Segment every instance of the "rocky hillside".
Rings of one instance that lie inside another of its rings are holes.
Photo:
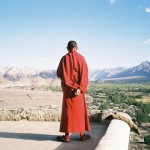
[[[139,76],[150,77],[150,62],[148,61],[146,61],[137,66],[130,68],[119,73],[112,76],[112,77],[117,78],[124,77],[135,76]]]
[[[143,78],[150,78],[150,62],[148,61],[144,61],[146,62],[142,62],[141,64],[134,67],[128,68],[122,68],[122,67],[106,69],[90,70],[89,72],[89,76],[91,81],[98,81],[102,80],[107,81],[112,80],[116,81],[114,80],[130,80],[128,79],[134,80],[136,79],[137,81],[138,79],[141,80]]]
[[[113,68],[103,69],[89,70],[89,79],[92,81],[106,79],[112,77],[112,76],[122,72],[126,70],[126,68],[120,67],[116,67],[118,68]]]
[[[13,67],[4,67],[0,66],[0,76],[1,76],[8,80],[13,81],[17,81],[21,79],[21,78],[32,77],[40,77],[46,79],[51,78],[55,79],[56,77],[56,71],[54,70],[39,70],[34,68],[28,67],[23,68]]]

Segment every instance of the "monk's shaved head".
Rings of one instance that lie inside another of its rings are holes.
[[[67,48],[70,52],[73,48],[77,48],[77,43],[74,41],[69,41],[67,47]]]

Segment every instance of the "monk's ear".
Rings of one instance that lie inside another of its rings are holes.
[[[78,47],[75,47],[74,50],[77,51],[78,49]]]

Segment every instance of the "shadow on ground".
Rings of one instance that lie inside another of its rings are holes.
[[[5,132],[0,132],[0,137],[2,138],[6,138],[19,139],[30,140],[43,141],[48,140],[52,141],[56,141],[56,137],[58,136],[54,135],[40,134],[26,133],[19,133]]]

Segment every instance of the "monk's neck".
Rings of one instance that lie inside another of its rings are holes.
[[[73,51],[73,53],[78,51],[76,50],[70,50],[72,51],[68,51],[68,53],[72,53]]]

